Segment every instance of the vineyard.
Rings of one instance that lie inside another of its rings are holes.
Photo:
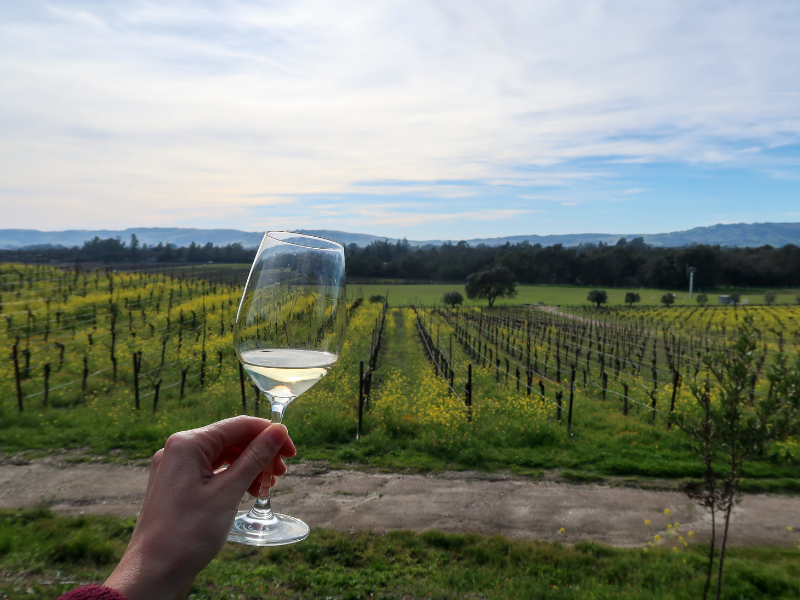
[[[692,400],[689,382],[707,377],[701,357],[715,350],[725,350],[745,314],[754,316],[766,354],[764,369],[779,348],[795,353],[800,342],[800,308],[790,306],[557,309],[534,307],[466,308],[369,303],[351,289],[346,342],[337,367],[319,384],[293,403],[285,419],[302,458],[395,469],[500,468],[539,478],[549,473],[570,481],[618,480],[625,483],[699,476],[700,465],[684,447],[680,433],[668,426],[669,413],[683,410]],[[0,311],[4,320],[4,359],[0,364],[0,442],[5,453],[45,454],[64,449],[127,460],[147,458],[174,432],[242,413],[268,415],[264,399],[244,375],[233,353],[232,328],[244,279],[233,269],[201,273],[165,268],[133,272],[57,270],[48,266],[0,265]],[[753,490],[800,490],[800,442],[792,440],[773,448],[770,457],[747,468],[743,488]],[[758,380],[754,393],[762,393],[766,382]]]

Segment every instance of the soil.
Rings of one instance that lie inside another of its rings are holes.
[[[317,463],[291,463],[289,473],[281,478],[273,494],[274,509],[304,519],[309,525],[345,531],[438,530],[454,533],[500,534],[513,538],[567,542],[592,541],[619,546],[641,546],[658,533],[665,537],[667,523],[680,523],[681,533],[695,532],[694,540],[706,540],[709,534],[710,516],[677,491],[539,481],[515,475],[468,472],[447,472],[431,474],[406,474],[327,469]],[[75,457],[64,454],[30,461],[16,460],[0,462],[0,508],[32,507],[44,503],[58,513],[70,515],[103,514],[132,517],[138,514],[148,476],[149,467],[105,462],[73,462]],[[800,498],[782,495],[746,495],[732,516],[730,543],[737,546],[794,545],[798,536],[788,533],[787,526],[800,527]],[[247,506],[253,501],[246,497],[241,506]],[[672,511],[668,522],[664,509]]]

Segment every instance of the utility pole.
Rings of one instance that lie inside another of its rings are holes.
[[[692,297],[693,291],[693,281],[694,275],[697,270],[697,268],[693,267],[688,267],[687,265],[687,273],[689,276],[690,281],[689,286],[689,299],[693,298]]]

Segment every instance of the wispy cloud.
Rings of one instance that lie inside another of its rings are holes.
[[[373,226],[377,225],[401,228],[447,222],[452,223],[463,221],[481,221],[504,220],[532,213],[536,211],[517,209],[492,209],[473,211],[440,213],[424,212],[414,212],[394,210],[384,210],[379,207],[371,209],[360,208],[352,211],[349,219],[363,226]]]

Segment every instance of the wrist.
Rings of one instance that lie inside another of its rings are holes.
[[[183,600],[188,594],[194,579],[188,580],[182,577],[173,569],[163,561],[147,556],[135,551],[130,551],[125,553],[119,564],[104,585],[113,589],[124,595],[127,600]]]

